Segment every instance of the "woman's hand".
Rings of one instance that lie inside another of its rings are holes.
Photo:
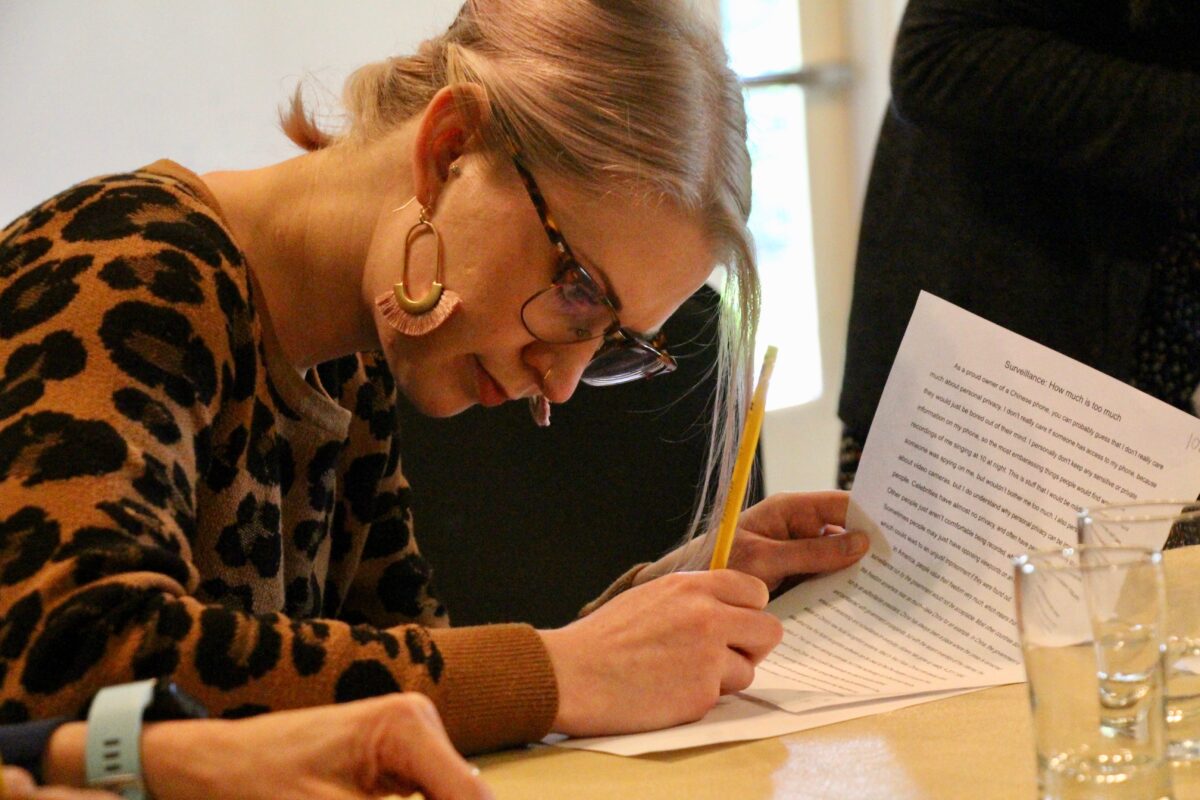
[[[661,728],[695,720],[704,715],[722,694],[740,691],[752,682],[755,665],[773,649],[783,636],[780,621],[761,610],[769,598],[762,581],[728,569],[710,572],[676,573],[624,592],[589,615],[561,629],[541,632],[554,666],[559,689],[559,710],[553,729],[574,736],[628,733]]]
[[[233,800],[348,800],[421,791],[428,800],[489,800],[494,796],[471,767],[453,748],[432,702],[422,694],[402,693],[338,705],[273,713],[237,721],[198,721],[165,723],[148,728],[143,738],[143,765],[149,790],[159,800],[199,800],[217,797]]]
[[[489,800],[494,797],[473,768],[453,749],[432,702],[421,694],[401,693],[337,705],[271,713],[241,720],[195,720],[152,723],[143,729],[141,749],[143,775],[149,793],[158,800],[350,800],[421,791],[428,800]],[[71,723],[56,730],[42,761],[47,784],[83,785],[85,724]],[[6,798],[34,798],[38,800],[114,800],[108,793],[44,787],[29,795],[30,783],[15,775]]]
[[[421,792],[429,800],[491,800],[492,794],[476,772],[455,750],[430,699],[419,693],[397,693],[350,703],[266,714],[241,720],[193,720],[149,723],[142,731],[142,771],[147,790],[156,800],[352,800]],[[8,792],[1,800],[114,800],[115,795],[65,786],[84,786],[85,723],[72,721],[56,730],[41,761],[48,787],[35,788],[25,771],[4,769]]]
[[[844,527],[849,499],[848,493],[839,491],[806,493],[781,493],[770,496],[742,513],[728,564],[730,568],[758,577],[773,591],[789,578],[841,569],[855,563],[865,555],[869,547],[867,535],[861,532],[847,532]]]
[[[3,767],[0,782],[0,799],[5,800],[121,800],[118,796],[107,792],[58,786],[44,787],[37,787],[28,772],[15,767]]]
[[[773,592],[787,582],[793,583],[800,577],[844,568],[858,561],[869,549],[869,540],[863,532],[846,532],[844,527],[849,500],[849,493],[838,491],[805,493],[781,493],[770,496],[741,513],[727,567],[757,577]],[[642,568],[634,578],[633,585],[640,585],[679,570],[707,568],[715,538],[699,537]]]

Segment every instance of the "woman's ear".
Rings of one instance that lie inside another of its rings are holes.
[[[482,145],[484,130],[490,121],[490,110],[486,93],[478,84],[466,83],[440,89],[430,101],[420,119],[413,147],[414,193],[421,205],[433,207],[449,175],[450,165],[463,154]]]

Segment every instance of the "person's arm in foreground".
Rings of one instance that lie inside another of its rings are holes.
[[[217,796],[226,800],[349,800],[420,791],[430,800],[485,800],[493,795],[471,767],[455,751],[431,702],[422,695],[406,693],[332,706],[276,713],[238,721],[202,720],[156,723],[144,728],[141,746],[143,768],[148,792],[158,800],[203,800]],[[84,785],[85,723],[68,723],[54,733],[41,765],[47,787],[35,787],[27,772],[5,767],[6,800],[110,800],[114,794],[74,788]]]

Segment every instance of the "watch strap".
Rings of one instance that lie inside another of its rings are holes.
[[[140,744],[143,713],[152,700],[156,681],[152,679],[102,689],[91,703],[88,713],[86,747],[86,777],[89,786],[118,794],[126,800],[147,800],[141,769]]]

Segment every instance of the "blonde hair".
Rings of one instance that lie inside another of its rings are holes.
[[[711,529],[727,494],[731,464],[752,378],[749,365],[759,308],[759,288],[753,246],[746,224],[750,209],[750,169],[742,93],[719,36],[685,0],[468,0],[444,35],[423,42],[416,53],[364,66],[350,76],[343,94],[350,125],[337,134],[323,131],[305,110],[298,89],[282,122],[286,135],[309,150],[347,142],[374,140],[422,112],[439,89],[470,82],[483,88],[492,118],[484,135],[494,157],[517,151],[526,165],[571,180],[579,189],[603,193],[616,187],[670,202],[699,219],[726,275],[718,323],[718,357],[709,458],[688,536]]]

